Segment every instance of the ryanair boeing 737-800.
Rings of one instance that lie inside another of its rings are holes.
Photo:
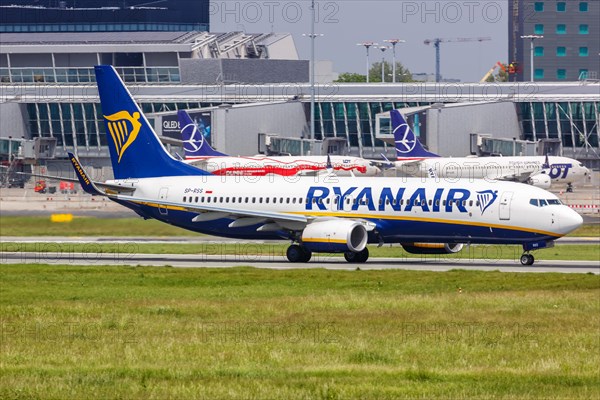
[[[74,155],[70,157],[83,188],[89,193],[105,196],[147,218],[153,218],[188,230],[219,236],[250,239],[286,239],[292,242],[286,253],[290,262],[308,262],[313,252],[343,252],[348,262],[365,262],[368,257],[367,243],[400,243],[408,252],[425,253],[452,253],[460,250],[465,243],[521,244],[525,250],[520,262],[530,265],[534,262],[531,250],[547,247],[555,240],[580,226],[583,219],[552,194],[542,189],[509,182],[463,181],[452,183],[438,183],[421,179],[338,177],[334,175],[307,177],[296,176],[234,177],[215,176],[175,159],[166,151],[112,66],[96,66],[96,76],[115,179],[100,184],[90,180]]]

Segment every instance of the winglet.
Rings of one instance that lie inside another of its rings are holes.
[[[419,140],[411,129],[406,121],[398,110],[391,110],[390,115],[392,123],[392,129],[394,136],[396,150],[398,159],[404,159],[427,158],[440,157],[439,155],[425,150]]]
[[[545,161],[543,165],[542,164],[542,169],[546,169],[550,168],[549,157],[547,152],[545,156]]]
[[[92,195],[106,195],[100,191],[93,182],[88,176],[78,160],[72,153],[68,153],[69,158],[73,166],[76,175],[84,191]]]

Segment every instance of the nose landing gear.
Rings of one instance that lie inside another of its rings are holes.
[[[535,259],[533,255],[528,253],[524,253],[520,258],[520,261],[522,265],[529,266],[534,264]]]

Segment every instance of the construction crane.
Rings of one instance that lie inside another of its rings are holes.
[[[491,40],[491,37],[479,37],[477,38],[462,38],[444,39],[442,38],[428,39],[424,41],[424,44],[428,45],[433,43],[436,50],[436,82],[441,82],[440,67],[440,43],[445,42],[468,42],[477,41],[479,42]]]

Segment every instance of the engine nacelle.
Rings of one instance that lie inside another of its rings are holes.
[[[541,172],[537,174],[530,177],[527,181],[528,184],[544,189],[546,189],[550,188],[552,181],[547,171],[549,170],[542,170]]]
[[[464,244],[460,243],[455,243],[451,244],[447,243],[400,243],[406,252],[413,254],[449,254],[456,253],[462,250]]]
[[[304,247],[314,252],[330,252],[337,253],[350,251],[355,252],[360,252],[366,247],[368,236],[366,228],[360,222],[337,218],[332,220],[319,221],[309,224],[304,230],[302,234],[301,241]]]

